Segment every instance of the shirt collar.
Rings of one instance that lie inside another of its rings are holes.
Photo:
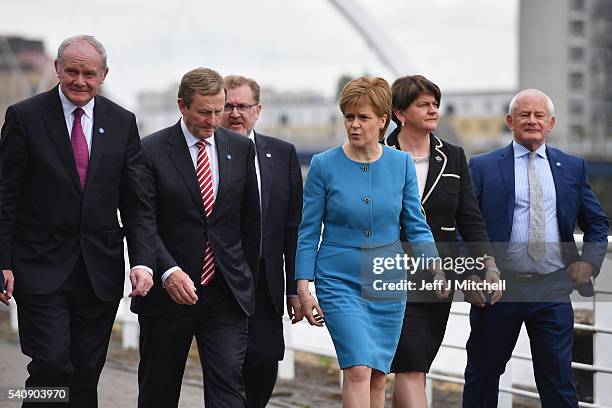
[[[180,125],[187,144],[188,148],[192,147],[201,140],[193,135],[188,129],[185,124],[184,120],[181,116]],[[215,136],[213,132],[213,135],[205,139],[205,142],[209,144],[214,148],[215,146]]]
[[[78,106],[69,100],[63,93],[60,86],[58,86],[59,95],[61,102],[65,118],[71,115]],[[83,110],[85,115],[93,121],[93,113],[95,101],[95,98],[92,98],[87,104],[81,107]]]
[[[514,157],[517,158],[522,157],[529,154],[529,150],[524,146],[516,142],[516,140],[513,140],[512,145],[513,145]],[[545,159],[547,159],[546,150],[546,146],[544,142],[536,151],[536,154],[541,157]]]
[[[254,144],[255,142],[254,130],[251,130],[249,134],[247,136]]]

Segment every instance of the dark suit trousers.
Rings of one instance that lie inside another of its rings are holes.
[[[29,376],[25,383],[27,387],[69,386],[70,404],[58,404],[59,407],[97,407],[97,388],[99,377],[105,362],[112,327],[120,299],[106,302],[99,300],[94,294],[82,259],[79,257],[74,269],[66,282],[56,291],[46,294],[16,294],[15,298],[18,306],[18,319],[21,348],[24,354],[32,358],[27,367]],[[41,403],[24,403],[23,407],[40,407]]]
[[[473,306],[470,315],[471,332],[467,345],[468,362],[465,371],[465,384],[463,394],[463,408],[490,408],[497,407],[500,375],[504,372],[518,338],[522,324],[525,323],[530,342],[535,379],[543,408],[578,407],[574,376],[571,368],[573,335],[573,310],[566,288],[565,301],[542,301],[504,302],[503,297],[501,302],[493,306],[488,305],[483,309]],[[562,270],[538,282],[522,284],[520,292],[543,293],[548,289],[563,286],[570,289],[572,283],[559,285],[565,271]],[[509,295],[514,293],[511,287]],[[555,297],[561,297],[559,291]]]
[[[278,361],[284,357],[284,343],[282,317],[277,314],[273,306],[269,292],[264,260],[261,260],[259,270],[259,276],[256,291],[256,299],[255,314],[249,318],[249,327],[247,352],[243,368],[247,399],[249,408],[262,408],[266,406],[272,394],[276,382],[278,370]]]
[[[141,359],[138,372],[139,387],[138,408],[173,408],[178,406],[183,375],[190,346],[195,335],[204,377],[204,399],[206,408],[246,408],[246,402],[242,370],[247,341],[248,320],[221,276],[217,274],[209,284],[204,287],[196,284],[198,300],[195,305],[185,306],[185,315],[169,317],[139,315],[140,331],[140,353]]]

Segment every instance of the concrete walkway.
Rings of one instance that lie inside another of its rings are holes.
[[[99,394],[100,408],[136,407],[138,390],[136,371],[115,364],[107,363],[102,373],[99,386]],[[10,402],[7,398],[7,389],[13,387],[23,387],[24,382],[27,375],[26,366],[30,359],[22,354],[18,344],[12,341],[0,340],[0,389],[3,395],[0,395],[0,407],[7,408],[20,407],[20,402]],[[203,407],[203,395],[201,386],[183,384],[179,406],[183,408],[190,408]]]

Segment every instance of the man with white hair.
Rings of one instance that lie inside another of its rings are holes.
[[[513,131],[514,139],[510,145],[472,158],[469,164],[475,192],[494,248],[496,260],[508,288],[501,302],[481,308],[473,307],[470,314],[471,332],[466,348],[468,353],[463,400],[463,408],[497,407],[499,378],[511,356],[523,322],[526,326],[530,340],[535,378],[543,408],[578,407],[575,383],[572,371],[573,311],[569,296],[574,289],[587,296],[593,294],[592,278],[599,272],[606,251],[608,227],[608,219],[589,185],[585,160],[546,145],[546,137],[555,125],[554,104],[547,95],[537,89],[527,89],[520,92],[512,99],[507,117],[507,125]],[[584,233],[582,255],[578,252],[573,235],[576,222]]]
[[[0,222],[0,261],[8,292],[0,295],[0,301],[7,304],[14,291],[18,307],[19,334],[22,352],[32,359],[28,366],[27,387],[69,387],[68,403],[60,406],[81,407],[97,407],[97,384],[105,360],[115,315],[123,293],[125,272],[123,238],[127,235],[133,289],[130,296],[145,296],[153,285],[152,275],[155,259],[153,244],[156,231],[153,209],[145,197],[140,181],[144,170],[144,158],[134,114],[97,94],[108,72],[105,47],[92,36],[80,35],[65,39],[59,47],[55,64],[59,85],[50,90],[10,106],[1,132],[0,155],[2,166],[2,218]],[[117,209],[121,212],[123,227],[118,224]],[[37,402],[26,402],[23,406],[42,406]]]

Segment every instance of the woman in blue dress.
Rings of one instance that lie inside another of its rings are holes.
[[[410,242],[415,256],[421,256],[424,262],[438,256],[432,235],[422,214],[414,164],[408,154],[379,144],[388,126],[391,110],[391,90],[385,79],[363,77],[349,82],[342,90],[340,100],[348,141],[342,145],[314,156],[304,187],[303,219],[299,229],[296,259],[296,277],[300,302],[305,316],[311,325],[322,326],[324,319],[332,338],[344,377],[342,390],[344,407],[385,407],[385,377],[389,370],[399,340],[405,307],[405,290],[401,286],[406,276],[406,268],[389,261],[403,254],[400,240]],[[434,271],[434,281],[439,284],[439,292],[444,295],[445,277],[440,271]],[[314,279],[317,299],[309,293],[308,283]]]

